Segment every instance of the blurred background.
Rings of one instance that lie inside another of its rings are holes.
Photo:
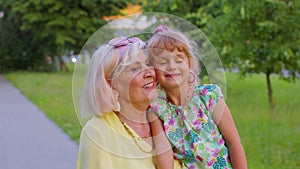
[[[66,0],[62,1],[52,0],[0,0],[0,73],[22,92],[29,99],[34,103],[51,119],[67,133],[74,140],[78,142],[81,128],[74,111],[72,100],[72,73],[80,51],[84,44],[93,33],[110,21],[132,14],[147,12],[158,12],[171,14],[183,18],[195,25],[204,32],[216,49],[221,59],[226,72],[227,84],[227,102],[232,112],[246,152],[249,168],[296,168],[300,166],[300,133],[299,114],[300,108],[299,97],[300,85],[299,79],[300,67],[300,0],[246,0],[242,1],[226,0],[121,0]]]

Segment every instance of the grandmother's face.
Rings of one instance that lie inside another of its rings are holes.
[[[149,65],[149,61],[144,52],[139,52],[135,58],[132,64],[128,65],[124,70],[116,79],[114,82],[116,90],[119,92],[119,101],[125,100],[128,101],[136,107],[140,104],[151,103],[149,102],[157,98],[155,72],[153,67]]]

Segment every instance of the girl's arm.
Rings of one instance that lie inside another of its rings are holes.
[[[171,145],[165,134],[163,127],[162,121],[160,120],[156,114],[152,113],[148,113],[148,120],[149,120],[152,133],[153,140],[156,153],[156,164],[158,169],[172,169],[174,168],[174,164],[173,153]]]
[[[234,169],[247,169],[247,167],[246,156],[242,145],[240,139],[239,135],[234,122],[233,118],[229,109],[224,100],[224,98],[221,98],[214,108],[213,118],[219,129],[225,141],[229,151],[229,155],[231,162],[232,165]]]

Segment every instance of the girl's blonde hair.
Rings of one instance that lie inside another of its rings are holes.
[[[147,48],[149,51],[150,55],[152,59],[160,54],[166,50],[169,52],[173,52],[176,49],[181,52],[182,52],[187,56],[191,70],[195,73],[195,77],[199,82],[198,76],[200,72],[199,62],[199,58],[196,46],[197,46],[195,42],[190,40],[182,33],[177,30],[168,28],[164,25],[162,26],[158,26],[154,32],[154,33],[147,43]]]
[[[114,46],[107,44],[102,45],[94,52],[90,61],[83,90],[83,93],[81,101],[82,105],[82,110],[80,111],[86,114],[96,114],[101,116],[108,112],[112,112],[116,107],[116,101],[113,94],[113,90],[111,86],[111,81],[116,77],[123,71],[126,66],[131,64],[139,51],[145,48],[145,43],[140,40],[129,43],[125,46],[121,46],[124,48],[125,47],[127,48],[121,52],[119,46]]]

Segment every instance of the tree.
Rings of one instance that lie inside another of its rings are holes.
[[[167,0],[146,0],[148,1],[140,5],[142,5],[143,11],[148,12],[159,12],[166,13],[178,16],[179,17],[185,18],[188,14],[195,12],[201,7],[208,3],[210,1],[208,0],[200,0],[202,1],[196,0],[188,0],[184,1],[180,0],[171,0],[173,1]]]
[[[273,92],[270,78],[271,74],[277,74],[282,79],[288,81],[294,81],[300,69],[300,22],[299,18],[300,14],[299,1],[293,0],[289,1],[285,0],[256,0],[254,1],[243,1],[239,2],[231,1],[224,1],[223,3],[222,10],[223,14],[214,18],[207,28],[210,32],[210,37],[219,48],[223,60],[228,67],[238,67],[241,75],[244,76],[254,73],[261,73],[265,74],[266,78],[270,107],[274,112],[275,104],[273,97]],[[289,74],[285,77],[281,70],[288,70]]]
[[[20,18],[19,27],[20,31],[32,34],[31,42],[39,44],[39,50],[48,55],[53,56],[61,56],[67,50],[74,50],[77,54],[83,45],[94,32],[106,23],[102,18],[105,16],[119,13],[120,9],[125,7],[127,3],[127,0],[114,0],[110,1],[104,0],[97,0],[93,1],[87,0],[68,0],[64,1],[48,0],[22,0],[18,1],[8,0],[4,0],[1,4],[6,11],[5,17],[13,16],[19,18]],[[44,54],[39,58],[44,60]]]
[[[0,71],[3,71],[19,69],[26,69],[30,70],[35,69],[39,69],[36,65],[43,65],[42,60],[38,57],[43,55],[38,48],[38,44],[32,41],[33,37],[32,33],[28,31],[22,31],[20,28],[21,22],[21,18],[17,15],[8,15],[10,9],[0,9],[4,13],[0,19],[0,57],[1,55],[0,64]]]
[[[275,104],[273,97],[273,92],[270,78],[271,74],[277,74],[282,79],[286,81],[294,81],[300,71],[300,46],[300,22],[299,18],[300,14],[300,2],[296,0],[263,0],[243,1],[223,0],[201,1],[190,0],[186,1],[150,0],[143,7],[147,12],[155,10],[155,11],[173,14],[186,19],[203,30],[218,50],[225,67],[228,68],[237,67],[241,76],[244,77],[253,73],[265,73],[269,100],[271,109],[274,110]],[[287,76],[282,73],[282,70],[288,70]]]

